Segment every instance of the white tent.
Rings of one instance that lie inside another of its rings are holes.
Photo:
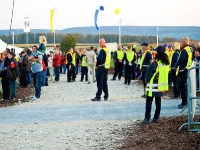
[[[0,39],[0,53],[1,53],[7,48],[12,49],[10,48],[14,48],[15,49],[15,53],[18,54],[23,50],[23,48],[19,48],[14,46],[14,47],[10,45],[6,45],[8,44],[6,43]]]

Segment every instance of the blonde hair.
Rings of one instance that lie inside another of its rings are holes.
[[[174,44],[174,50],[178,50],[176,49],[180,50],[180,43],[176,42]]]
[[[43,35],[39,37],[39,43],[44,43],[46,46],[47,42],[46,37]]]

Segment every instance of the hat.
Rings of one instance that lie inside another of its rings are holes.
[[[172,45],[169,45],[168,48],[172,48]]]
[[[140,45],[142,46],[148,46],[148,43],[145,42]]]
[[[164,53],[165,51],[165,47],[160,45],[160,47],[159,45],[156,49],[158,53],[159,52]]]
[[[167,47],[167,44],[165,42],[163,46],[166,47]]]

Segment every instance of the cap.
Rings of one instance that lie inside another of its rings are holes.
[[[160,47],[159,45],[156,49],[158,53],[159,52],[164,53],[165,51],[165,47],[160,45]]]
[[[144,42],[140,45],[143,46],[148,46],[148,43]]]
[[[168,48],[172,48],[172,45],[169,45]]]
[[[167,47],[167,44],[165,42],[163,46],[166,47]]]

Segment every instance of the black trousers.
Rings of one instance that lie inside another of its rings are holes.
[[[67,66],[67,82],[70,82],[72,79],[72,73],[73,67],[72,64],[70,69],[68,64]]]
[[[126,83],[130,84],[132,75],[133,65],[131,66],[127,64],[125,66],[125,83]]]
[[[176,76],[176,71],[177,70],[173,69],[171,71],[171,78],[173,85],[173,89],[174,95],[175,97],[179,97],[180,95],[180,87],[179,76]]]
[[[145,87],[145,80],[146,70],[142,72],[142,76],[141,79],[143,80],[143,84]]]
[[[75,81],[76,75],[76,69],[74,65],[73,64],[72,71],[72,77],[73,81]]]
[[[10,97],[10,90],[9,81],[6,77],[7,71],[2,71],[2,83],[3,95],[3,99],[9,99]]]
[[[180,84],[180,90],[182,101],[182,105],[187,105],[187,74],[188,70],[187,69],[183,70],[185,71],[179,72]]]
[[[130,79],[135,80],[135,72],[136,64],[134,62],[132,72],[132,78]]]
[[[96,71],[97,89],[98,88],[96,95],[96,98],[99,98],[97,99],[101,98],[102,91],[103,89],[104,95],[105,93],[104,98],[108,98],[109,94],[108,96],[108,87],[107,83],[108,77],[108,69],[105,69],[104,66],[100,66]]]
[[[84,74],[86,76],[85,80],[88,81],[88,68],[84,66],[82,66],[81,69],[81,80],[82,82],[84,78]]]
[[[22,71],[22,77],[21,75],[22,79],[21,85],[25,87],[27,87],[28,83],[28,77],[27,79],[28,71]]]
[[[123,62],[116,62],[115,65],[115,70],[114,74],[113,79],[117,79],[116,78],[118,74],[118,79],[121,79],[122,75],[123,67]]]
[[[146,118],[150,119],[151,115],[152,103],[154,97],[151,97],[147,96],[146,103],[145,118]],[[155,103],[156,109],[155,110],[154,117],[155,119],[159,119],[161,108],[161,97],[155,97]]]

